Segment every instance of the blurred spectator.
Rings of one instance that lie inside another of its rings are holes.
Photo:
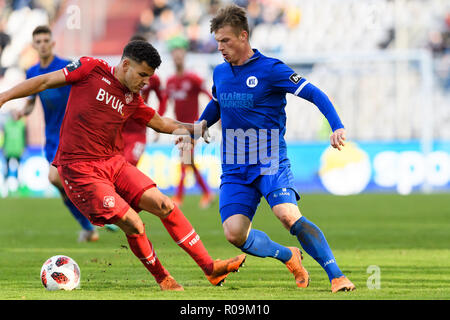
[[[189,32],[188,36],[191,43],[191,51],[205,53],[215,53],[217,50],[217,44],[213,36],[210,32],[210,21],[220,8],[222,4],[220,0],[209,0],[209,5],[200,19],[198,20],[196,34],[190,33]]]
[[[26,145],[26,141],[25,122],[22,120],[15,120],[12,116],[4,123],[4,137],[3,154],[4,154],[7,166],[7,172],[6,179],[8,186],[9,192],[13,194],[17,191],[19,185],[18,180],[18,171],[20,160],[25,149]]]
[[[149,8],[148,8],[141,13],[140,18],[138,24],[136,28],[136,33],[139,34],[143,35],[147,40],[151,42],[155,40],[156,34],[156,30],[153,25],[154,21],[154,15],[153,11]]]
[[[1,78],[4,74],[6,70],[1,64],[1,59],[2,53],[5,47],[9,44],[11,39],[9,35],[8,34],[4,32],[4,26],[1,20],[0,21],[0,76]]]
[[[157,30],[157,35],[159,40],[164,42],[173,37],[183,33],[183,27],[177,18],[174,12],[170,7],[166,7],[160,14],[158,18],[157,18],[155,22],[155,26]]]
[[[165,9],[170,9],[170,7],[167,3],[167,0],[154,0],[153,3],[153,12],[155,17],[158,19]]]
[[[260,2],[257,0],[250,0],[248,4],[247,10],[248,14],[248,19],[250,30],[251,30],[258,25],[263,22],[262,17],[262,10]]]

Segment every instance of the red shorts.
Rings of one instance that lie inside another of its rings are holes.
[[[76,206],[94,225],[101,226],[108,224],[113,224],[119,219],[131,208],[138,212],[141,210],[138,206],[141,197],[144,192],[149,189],[156,186],[154,182],[137,168],[126,161],[123,155],[117,155],[110,158],[91,161],[83,161],[65,165],[58,166],[58,171],[61,177],[65,191],[69,198]]]
[[[146,141],[146,136],[141,134],[126,134],[128,135],[123,135],[124,139],[124,153],[125,159],[133,165],[136,166],[140,158],[145,151]]]

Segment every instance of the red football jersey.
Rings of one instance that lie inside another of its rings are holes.
[[[78,161],[96,160],[113,156],[122,152],[123,148],[122,128],[126,120],[131,117],[142,124],[147,124],[155,114],[154,110],[146,105],[139,94],[130,92],[114,75],[114,69],[102,60],[89,57],[83,57],[76,62],[71,63],[63,69],[67,83],[72,85],[70,94],[60,132],[60,143],[53,164],[61,165]]]
[[[198,97],[201,92],[206,93],[211,99],[212,97],[208,91],[203,88],[203,79],[194,73],[190,72],[186,72],[182,76],[174,75],[168,78],[167,82],[166,91],[168,98],[173,99],[175,107],[175,113],[176,119],[182,122],[193,123],[199,118],[199,108]]]

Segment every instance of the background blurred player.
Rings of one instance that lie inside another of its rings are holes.
[[[19,186],[18,177],[18,172],[20,160],[26,147],[26,133],[25,122],[22,120],[16,120],[11,116],[9,116],[4,125],[4,135],[3,154],[5,157],[7,168],[6,182],[9,195],[14,195],[17,191]]]
[[[176,73],[167,79],[166,90],[167,95],[174,103],[175,118],[179,121],[189,123],[193,123],[199,118],[199,97],[200,93],[207,95],[211,100],[212,96],[203,86],[203,79],[194,72],[185,70],[185,57],[188,46],[188,40],[179,36],[169,40],[168,45],[175,67]],[[179,205],[182,204],[184,196],[184,182],[187,168],[191,167],[193,171],[195,178],[202,191],[202,196],[200,200],[200,208],[208,208],[215,199],[206,182],[201,175],[194,161],[194,148],[191,148],[190,159],[181,158],[180,166],[181,170],[180,180],[175,195],[172,200]],[[160,115],[164,114],[166,110],[160,107],[159,111]]]
[[[211,284],[220,285],[231,272],[237,271],[245,259],[245,254],[226,260],[212,260],[199,236],[181,211],[168,197],[161,193],[152,180],[138,169],[125,160],[123,153],[123,139],[121,130],[125,121],[131,117],[159,132],[171,134],[196,134],[203,136],[207,130],[205,121],[198,125],[182,123],[166,117],[160,117],[156,111],[146,105],[139,93],[161,62],[159,54],[153,46],[145,41],[132,41],[125,46],[120,62],[116,67],[112,67],[102,60],[87,57],[83,57],[60,70],[29,79],[0,94],[0,107],[8,101],[67,84],[72,84],[71,92],[61,129],[61,140],[53,163],[58,169],[68,196],[92,223],[101,226],[107,223],[116,224],[125,234],[131,250],[153,276],[162,290],[184,290],[161,264],[145,231],[145,226],[138,213],[144,209],[160,218],[164,226],[178,246],[190,255],[202,270]]]
[[[44,149],[46,158],[50,164],[55,156],[59,144],[60,130],[70,92],[71,85],[59,87],[43,91],[38,94],[43,107],[45,122],[45,144]],[[33,48],[37,51],[39,58],[39,62],[30,68],[26,74],[27,79],[58,70],[64,68],[70,61],[59,57],[52,52],[55,45],[50,28],[47,26],[37,26],[32,33],[32,40]],[[69,199],[65,192],[60,178],[56,168],[50,165],[48,176],[49,180],[59,191],[64,203],[74,217],[83,229],[79,232],[78,242],[95,241],[99,239],[99,235],[97,230]],[[34,110],[36,99],[36,94],[32,94],[29,98],[24,108],[15,114],[16,119],[29,115]]]
[[[309,283],[309,275],[301,263],[302,257],[300,250],[294,247],[285,247],[271,240],[265,232],[251,228],[253,218],[262,196],[266,199],[275,215],[290,232],[295,235],[305,251],[316,260],[326,272],[331,283],[331,292],[352,290],[356,287],[340,270],[333,254],[321,230],[314,224],[301,215],[297,202],[300,197],[295,187],[287,152],[287,147],[284,137],[286,129],[286,94],[290,93],[314,103],[325,116],[333,131],[330,138],[331,145],[341,151],[345,138],[345,130],[334,107],[326,95],[319,89],[297,74],[280,60],[267,57],[251,47],[249,41],[249,28],[245,10],[235,5],[230,5],[221,9],[211,21],[211,30],[218,44],[218,49],[226,61],[214,68],[213,81],[213,98],[207,106],[199,120],[207,120],[208,127],[221,119],[222,123],[223,155],[220,194],[220,211],[225,235],[228,241],[245,252],[260,257],[271,257],[283,262],[294,276],[298,287],[307,287]],[[233,144],[237,137],[237,147]],[[238,131],[243,133],[239,139]],[[237,159],[245,157],[242,162]]]
[[[125,123],[122,131],[124,142],[124,153],[126,160],[135,166],[138,164],[140,158],[145,150],[147,140],[146,136],[147,126],[140,123],[130,117]],[[149,82],[141,89],[140,94],[146,104],[147,104],[149,96],[152,91],[155,93],[159,103],[159,110],[165,110],[167,100],[160,79],[156,73],[150,77]],[[129,40],[131,41],[138,40],[147,41],[146,38],[140,35],[135,35]]]

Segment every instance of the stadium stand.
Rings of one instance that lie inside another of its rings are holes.
[[[234,2],[247,8],[252,29],[251,44],[266,54],[275,56],[291,63],[296,70],[325,91],[332,99],[349,130],[352,139],[367,140],[420,139],[423,101],[422,94],[424,79],[419,60],[384,60],[365,53],[377,52],[381,54],[396,51],[424,49],[432,54],[433,88],[432,104],[434,108],[433,126],[435,139],[450,139],[450,127],[446,125],[450,120],[450,6],[446,0],[377,0],[322,0],[320,7],[315,0],[240,0]],[[23,71],[36,60],[29,44],[31,30],[38,24],[50,23],[53,27],[57,45],[56,52],[64,56],[75,58],[85,54],[117,59],[118,51],[135,32],[143,33],[160,51],[164,60],[170,61],[165,43],[170,37],[182,33],[190,39],[190,67],[200,72],[211,83],[211,67],[222,60],[216,53],[216,44],[209,32],[209,19],[221,5],[232,1],[207,0],[99,1],[92,2],[83,0],[31,1],[0,1],[1,15],[0,31],[3,31],[1,66]],[[327,131],[317,110],[306,102],[289,96],[287,140],[306,141],[326,139]],[[83,21],[81,30],[68,30],[67,24],[71,6],[79,6]],[[163,82],[172,69],[171,63],[163,63],[159,71]],[[10,83],[6,72],[0,83]]]

